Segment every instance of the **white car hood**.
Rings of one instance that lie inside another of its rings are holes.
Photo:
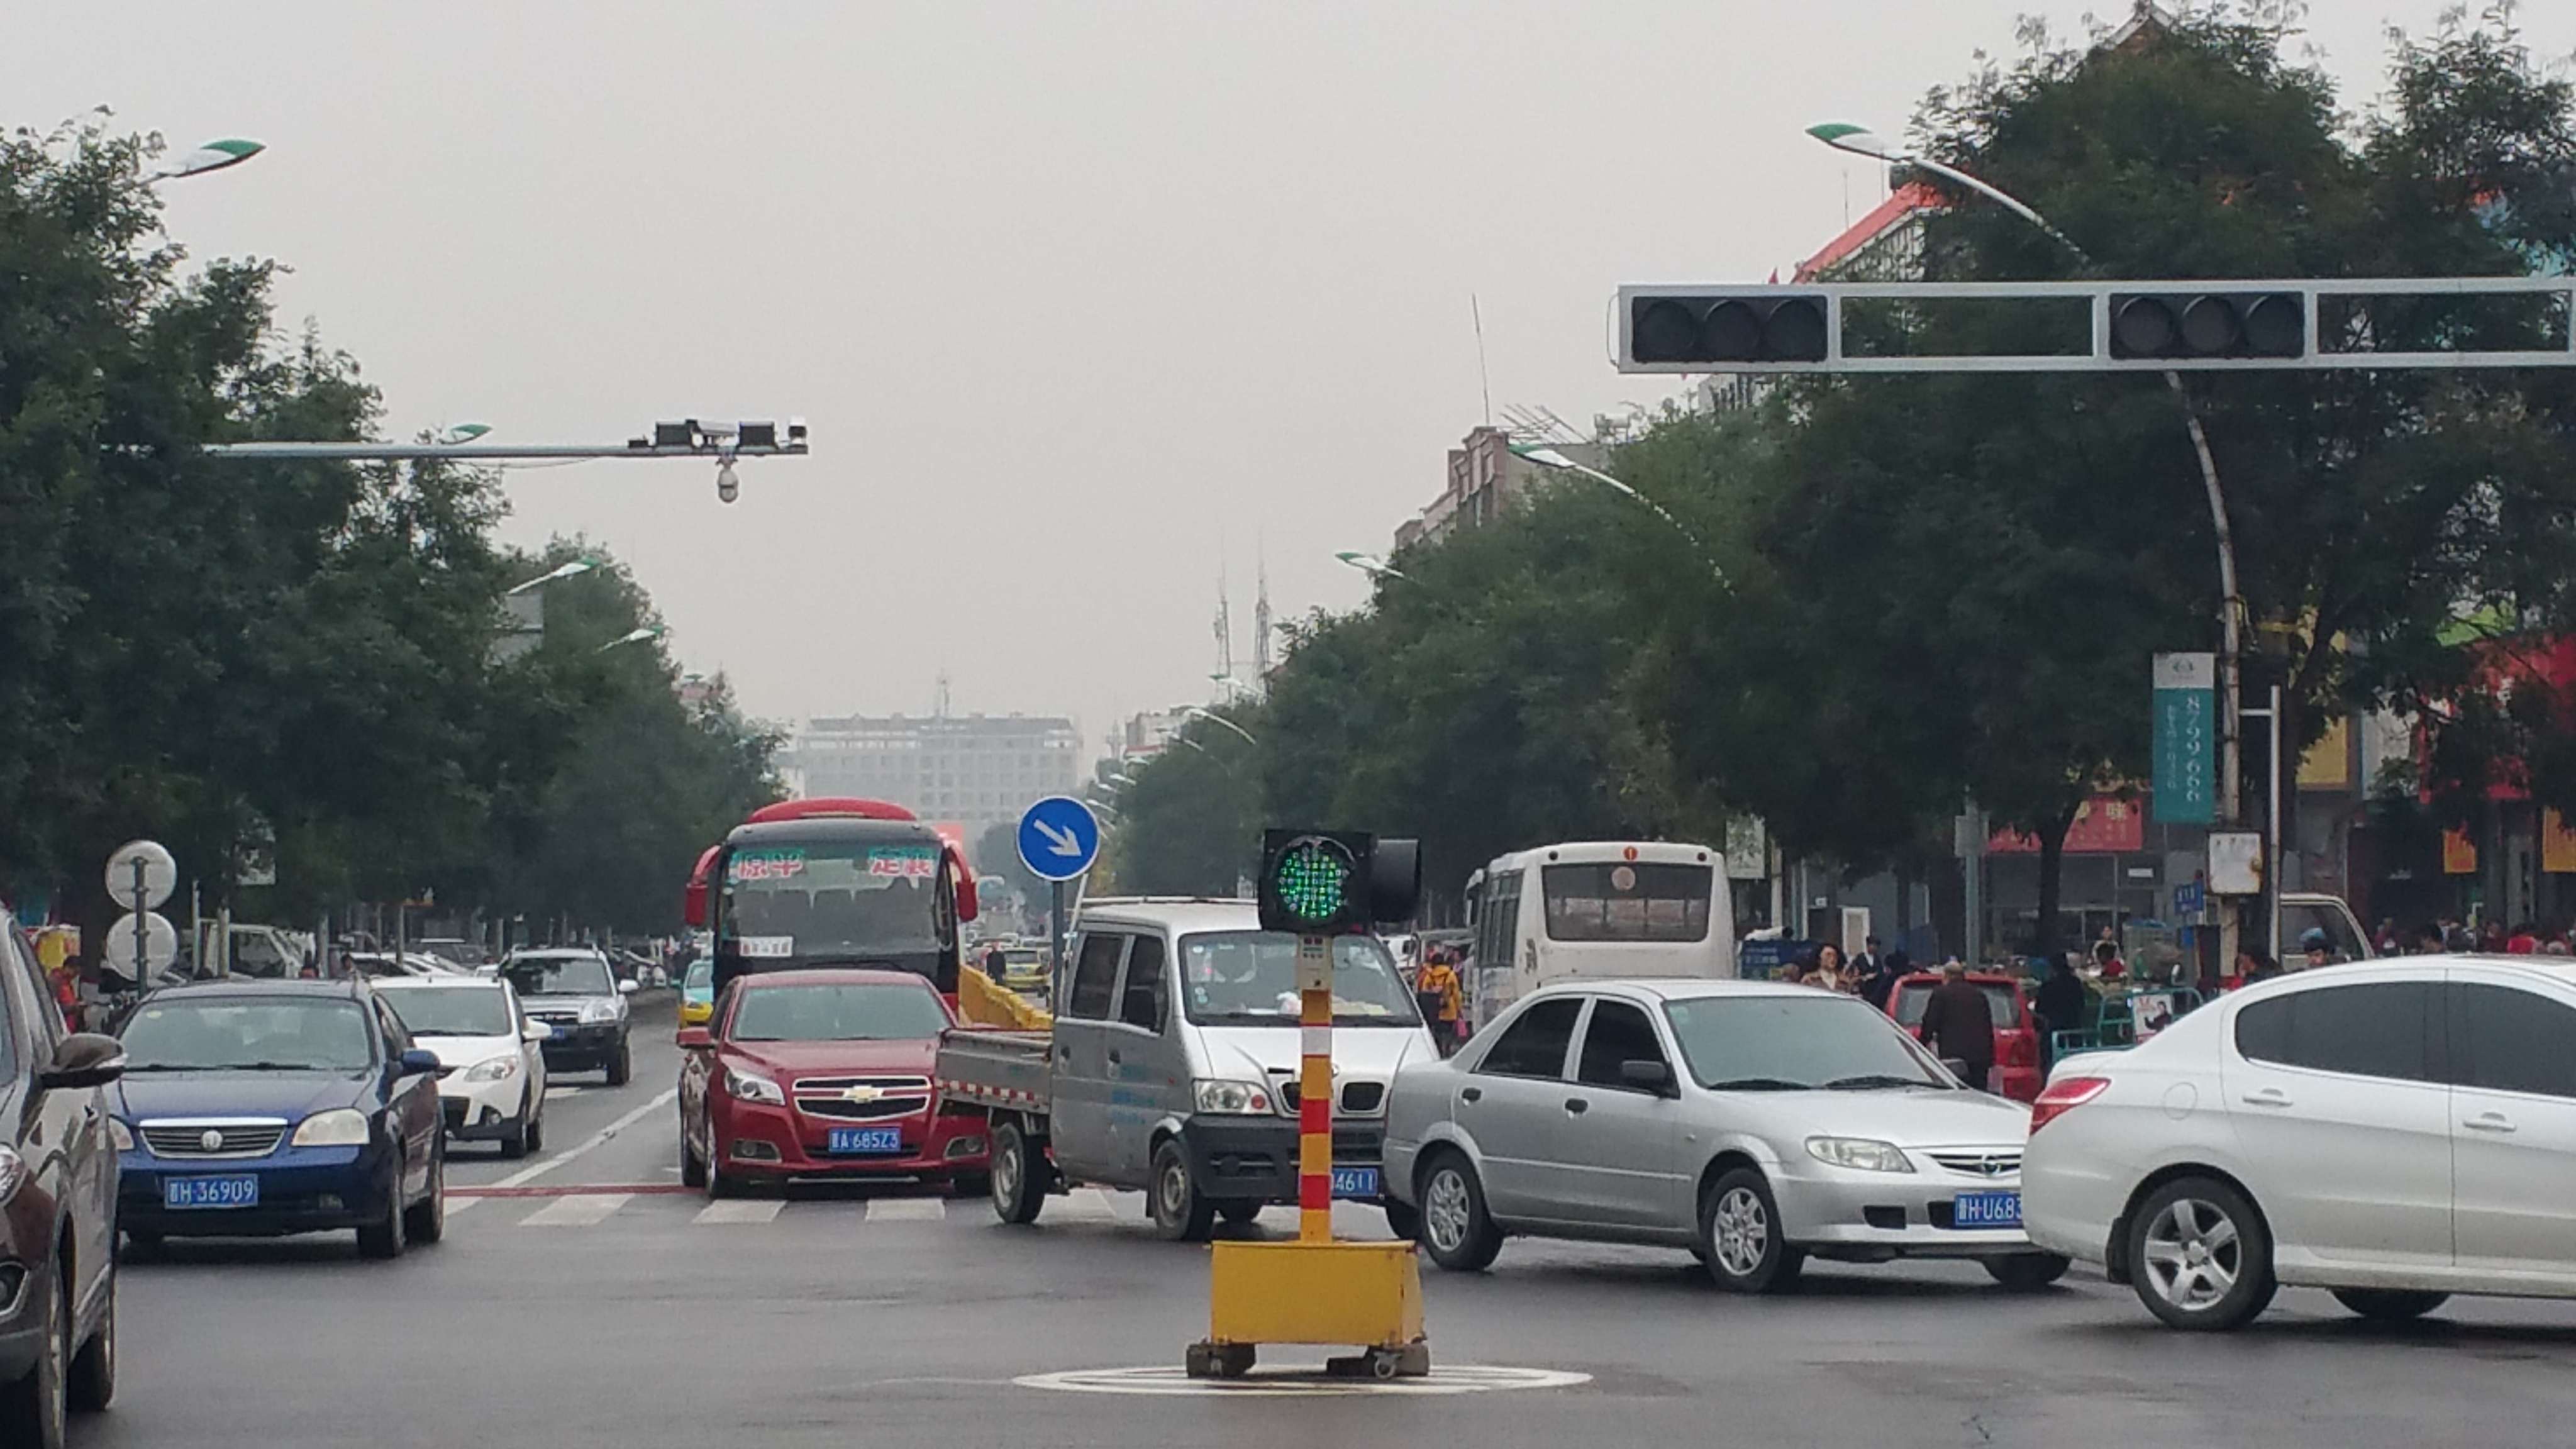
[[[1767,1136],[1833,1135],[1887,1141],[1909,1148],[2021,1144],[2028,1136],[2029,1109],[2025,1105],[1978,1091],[1873,1090],[1867,1091],[1741,1092],[1719,1094],[1731,1105],[1727,1115],[1760,1122]]]
[[[1212,1075],[1253,1080],[1294,1073],[1300,1068],[1302,1048],[1301,1027],[1291,1024],[1280,1026],[1213,1026],[1197,1028],[1208,1055]],[[1405,1062],[1437,1057],[1427,1032],[1419,1026],[1408,1028],[1371,1026],[1338,1028],[1333,1031],[1333,1060],[1339,1076],[1390,1081]]]
[[[437,1056],[443,1068],[466,1068],[495,1057],[518,1054],[519,1042],[515,1035],[480,1037],[452,1036],[416,1036],[414,1045]]]

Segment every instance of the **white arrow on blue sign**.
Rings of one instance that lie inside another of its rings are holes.
[[[1038,800],[1022,815],[1017,834],[1017,849],[1024,864],[1038,878],[1053,881],[1074,879],[1086,873],[1096,861],[1100,842],[1100,828],[1096,817],[1083,802],[1069,797],[1057,796]]]

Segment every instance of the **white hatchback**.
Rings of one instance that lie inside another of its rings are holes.
[[[2022,1179],[2025,1221],[2035,1244],[2103,1266],[2169,1326],[2231,1330],[2260,1314],[2280,1284],[2324,1288],[2362,1316],[2406,1320],[2430,1312],[2453,1293],[2576,1298],[2576,966],[2550,957],[2433,956],[2324,968],[2270,981],[2217,1000],[2128,1052],[2084,1055],[2061,1064],[2035,1105]]]
[[[504,1157],[516,1158],[542,1148],[544,1103],[549,1078],[540,1045],[553,1034],[550,1027],[527,1017],[507,979],[445,974],[374,981],[374,992],[389,1005],[417,1045],[440,1059],[439,1090],[446,1131],[451,1140],[496,1140]]]

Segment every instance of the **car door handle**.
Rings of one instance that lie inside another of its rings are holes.
[[[1108,1062],[1114,1065],[1123,1064],[1123,1058],[1120,1052],[1114,1049],[1108,1052],[1107,1057]]]
[[[2469,1130],[2498,1133],[2514,1133],[2517,1129],[2515,1124],[2500,1113],[2488,1112],[2466,1120],[2461,1124]]]
[[[1474,1103],[1480,1100],[1482,1095],[1480,1088],[1471,1086],[1462,1089],[1459,1094],[1460,1100],[1464,1103]]]
[[[1059,1061],[1069,1063],[1071,1059],[1070,1047],[1061,1045],[1057,1047],[1056,1054]]]
[[[1578,1097],[1565,1099],[1564,1110],[1570,1115],[1579,1115],[1588,1110],[1588,1100]]]
[[[2276,1088],[2265,1088],[2243,1094],[2240,1100],[2250,1106],[2281,1108],[2293,1105],[2286,1094]]]

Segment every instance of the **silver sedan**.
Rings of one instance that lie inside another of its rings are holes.
[[[1491,1263],[1509,1234],[1683,1246],[1700,1257],[1722,1288],[1771,1292],[1792,1283],[1807,1257],[1874,1263],[1905,1257],[1974,1258],[2007,1287],[2042,1287],[2066,1271],[2067,1259],[2035,1250],[2021,1227],[2019,1173],[2029,1109],[1964,1086],[1882,1013],[1853,998],[1781,983],[1695,980],[1602,980],[1558,984],[1518,1001],[1453,1059],[1412,1063],[1397,1075],[1390,1098],[1385,1164],[1388,1193],[1420,1210],[1420,1243],[1443,1269],[1475,1271]]]

